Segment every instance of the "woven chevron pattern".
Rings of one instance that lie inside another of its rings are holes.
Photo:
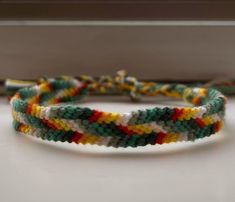
[[[224,95],[214,88],[191,87],[180,84],[166,84],[150,82],[142,82],[133,77],[128,76],[121,70],[116,76],[103,76],[96,78],[88,76],[81,76],[77,78],[69,77],[64,77],[53,79],[42,79],[38,84],[21,88],[11,99],[12,112],[15,130],[21,133],[37,137],[45,140],[66,142],[80,144],[92,144],[116,147],[134,147],[168,143],[180,141],[193,141],[197,139],[207,137],[218,132],[222,128],[225,110],[226,99]],[[123,113],[106,112],[85,107],[81,107],[72,103],[81,99],[90,94],[108,94],[128,95],[134,101],[140,100],[143,96],[155,96],[159,94],[170,97],[183,99],[183,100],[192,104],[192,107],[156,107],[144,110],[140,110]],[[58,104],[63,102],[63,106]]]

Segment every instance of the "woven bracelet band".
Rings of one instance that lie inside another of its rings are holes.
[[[167,143],[181,141],[193,141],[196,139],[207,137],[217,132],[222,128],[225,109],[226,97],[217,90],[212,88],[192,87],[180,84],[165,84],[150,82],[142,82],[133,77],[128,76],[123,72],[118,72],[117,76],[102,76],[98,78],[94,78],[89,76],[82,76],[77,78],[69,77],[64,77],[53,79],[45,79],[36,85],[28,87],[22,88],[11,98],[12,113],[14,121],[14,127],[16,131],[43,139],[44,140],[66,142],[80,144],[92,144],[116,147],[134,147]],[[82,98],[89,94],[112,94],[129,95],[133,101],[140,99],[143,96],[154,96],[160,94],[171,97],[180,98],[192,104],[192,107],[167,107],[161,108],[157,107],[123,113],[106,112],[76,105],[71,103]],[[67,103],[60,106],[59,103]]]

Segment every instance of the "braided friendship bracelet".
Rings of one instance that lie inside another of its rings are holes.
[[[117,76],[102,76],[98,78],[94,78],[89,76],[82,76],[77,78],[69,77],[65,77],[43,80],[39,84],[29,87],[21,88],[11,99],[12,113],[14,121],[14,127],[16,131],[43,139],[44,140],[66,142],[80,144],[92,144],[116,147],[133,147],[160,144],[181,141],[193,141],[197,139],[206,137],[216,133],[222,128],[225,109],[226,97],[217,90],[212,88],[190,87],[180,84],[165,84],[150,82],[142,82],[133,77],[126,76],[124,72],[118,72]],[[98,94],[110,94],[130,95],[132,100],[136,100],[143,96],[153,96],[160,94],[171,97],[180,98],[192,104],[192,107],[166,107],[162,108],[156,107],[150,109],[121,113],[106,112],[79,106],[70,103],[78,100],[89,94]],[[67,103],[66,105],[56,105],[59,103]]]

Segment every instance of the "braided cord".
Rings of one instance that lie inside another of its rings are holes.
[[[126,76],[124,72],[119,72],[115,77],[103,76],[98,78],[94,78],[89,76],[82,76],[78,78],[68,77],[63,77],[55,79],[44,79],[38,84],[22,88],[11,98],[12,113],[14,122],[14,127],[16,131],[43,139],[44,140],[66,142],[80,144],[92,144],[116,147],[133,147],[160,144],[181,141],[193,141],[197,139],[206,137],[216,133],[222,128],[225,109],[226,99],[224,95],[214,88],[192,87],[180,84],[164,84],[152,82],[142,82],[133,77]],[[124,113],[105,112],[72,104],[71,102],[77,101],[89,94],[108,94],[129,95],[133,101],[138,100],[143,96],[155,96],[159,94],[176,98],[180,98],[192,104],[192,107],[165,107],[161,108],[157,107]],[[57,105],[60,103],[67,103],[63,105]]]

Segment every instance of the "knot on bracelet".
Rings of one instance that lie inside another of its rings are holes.
[[[142,85],[142,82],[139,82],[135,77],[131,77],[126,74],[126,71],[122,70],[119,70],[115,76],[104,76],[96,77],[86,76],[82,76],[78,78],[81,82],[83,82],[87,84],[88,91],[91,92],[101,94],[99,93],[106,94],[104,93],[111,94],[122,94],[129,95],[132,101],[136,101],[140,100],[140,92],[139,90]]]

